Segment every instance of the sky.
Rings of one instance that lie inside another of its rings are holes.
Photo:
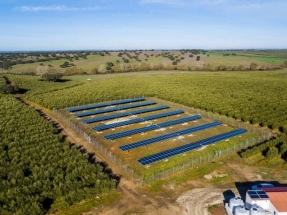
[[[274,49],[280,49],[287,48],[287,0],[0,0],[0,51],[81,50],[111,50],[134,49]]]

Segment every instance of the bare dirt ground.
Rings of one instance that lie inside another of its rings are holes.
[[[151,193],[141,186],[127,179],[123,175],[117,189],[124,194],[115,202],[110,205],[96,208],[85,214],[89,215],[100,214],[106,215],[135,214],[162,215],[209,215],[207,206],[223,203],[224,197],[223,193],[227,190],[231,190],[238,197],[238,192],[235,186],[233,187],[217,188],[212,186],[201,188],[197,188],[185,190],[184,186],[177,189],[172,186],[166,186],[164,192],[156,193]],[[62,134],[66,136],[68,141],[78,146],[82,146],[88,152],[95,152],[97,161],[106,161],[110,168],[117,174],[121,174],[121,170],[115,165],[107,160],[96,151],[94,147],[72,129],[68,126],[69,125],[53,112],[33,104],[29,105],[36,109],[40,109],[46,118],[58,126],[59,129],[62,129]],[[248,167],[242,168],[235,163],[228,165],[228,171],[241,176],[243,180],[250,180],[261,179],[259,175],[254,175],[253,167]],[[213,177],[218,177],[218,173],[212,173],[203,179],[207,181]],[[192,184],[198,184],[202,186],[201,180],[189,182]],[[216,213],[216,215],[225,214],[223,210],[222,213]]]

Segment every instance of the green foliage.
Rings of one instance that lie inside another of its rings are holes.
[[[280,154],[285,154],[283,153],[287,152],[287,141],[285,142],[284,142],[280,145],[279,150]]]
[[[8,75],[8,78],[14,83],[15,83],[23,89],[26,89],[28,92],[24,95],[27,97],[33,96],[38,94],[42,94],[53,91],[62,90],[68,88],[69,88],[83,84],[83,82],[79,81],[74,81],[56,82],[52,82],[40,81],[38,76],[22,76]]]
[[[12,93],[16,93],[19,89],[17,85],[9,84],[3,84],[5,85],[0,85],[0,93],[10,94]]]
[[[59,79],[61,79],[63,75],[60,73],[46,73],[41,76],[41,77],[43,80],[56,82],[59,81],[61,80]]]
[[[266,142],[260,144],[247,149],[239,154],[242,156],[240,157],[247,158],[253,155],[260,153],[264,155],[269,158],[274,156],[278,155],[278,149],[279,147],[279,152],[282,156],[286,151],[287,141],[287,135],[285,134],[284,134],[279,137],[270,141]]]
[[[253,62],[250,64],[250,70],[254,71],[257,70],[258,66],[258,64]]]
[[[15,93],[19,90],[19,87],[15,84],[11,82],[6,78],[8,77],[2,76],[4,77],[0,77],[0,93],[8,94]]]
[[[81,75],[83,75],[85,73],[83,69],[76,67],[71,67],[66,69],[65,69],[63,73],[64,76]]]
[[[0,164],[0,214],[33,214],[38,215],[46,213],[54,202],[60,199],[66,205],[71,205],[80,201],[91,198],[98,194],[106,192],[115,187],[116,182],[110,179],[108,175],[103,172],[103,167],[97,164],[90,164],[87,157],[81,154],[76,147],[64,142],[62,137],[52,125],[35,111],[14,98],[9,96],[2,96],[0,99],[0,116],[1,120],[0,129],[0,153],[1,157]]]
[[[210,72],[181,74],[170,76],[171,75],[148,76],[144,77],[140,76],[127,77],[117,76],[99,81],[90,83],[86,83],[74,81],[70,81],[63,83],[57,83],[39,82],[37,77],[27,76],[8,76],[23,89],[32,89],[24,96],[29,100],[40,104],[48,108],[59,107],[57,108],[73,106],[81,104],[95,103],[99,101],[116,99],[124,95],[128,97],[141,95],[152,96],[156,96],[162,99],[171,101],[193,107],[203,109],[222,114],[254,124],[259,124],[263,126],[268,126],[274,129],[287,127],[286,113],[287,99],[286,101],[287,89],[286,81],[287,77],[285,72],[256,71],[245,73],[238,72],[226,73],[216,73]]]
[[[278,149],[274,146],[270,146],[272,147],[267,147],[265,154],[266,157],[269,158],[273,158],[277,156],[278,154]]]

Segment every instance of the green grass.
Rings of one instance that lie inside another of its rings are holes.
[[[91,210],[96,207],[100,207],[102,205],[107,205],[111,204],[117,200],[122,194],[116,191],[114,191],[104,195],[100,195],[91,199],[89,199],[73,205],[69,207],[65,205],[61,205],[61,203],[59,202],[53,205],[48,214],[65,215],[80,215]]]
[[[271,65],[279,65],[286,61],[287,57],[287,50],[251,50],[249,51],[212,51],[207,53],[211,55],[212,56],[217,56],[221,58],[226,58],[227,59],[232,62],[236,62],[240,64],[246,65],[247,62],[255,62],[259,64],[260,65],[264,64]],[[230,56],[225,56],[223,57],[223,54],[230,54]],[[232,52],[236,54],[236,56],[231,56]],[[221,62],[220,59],[219,62]]]

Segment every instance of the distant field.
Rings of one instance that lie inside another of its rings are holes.
[[[226,70],[230,70],[234,67],[238,67],[240,64],[245,69],[249,68],[252,62],[257,63],[259,68],[263,67],[267,68],[282,65],[287,59],[287,50],[254,50],[232,51],[199,51],[195,52],[182,50],[180,51],[127,51],[109,52],[105,54],[93,53],[86,53],[85,57],[72,57],[76,54],[66,54],[71,57],[54,60],[52,59],[44,62],[40,62],[20,64],[18,63],[7,70],[3,70],[3,72],[19,73],[32,71],[41,74],[49,66],[63,73],[68,68],[72,68],[74,67],[82,69],[86,73],[95,73],[95,70],[99,70],[99,73],[108,73],[107,68],[107,63],[111,61],[114,72],[127,71],[131,70],[135,71],[146,70],[158,70],[156,68],[163,68],[171,70],[175,69],[182,70],[217,70],[217,67],[221,65],[227,67]],[[74,66],[62,67],[64,63],[72,64]],[[30,60],[35,58],[30,58],[26,57]],[[196,57],[200,57],[199,61]],[[20,60],[16,58],[15,61]],[[129,60],[126,63],[125,60]]]

